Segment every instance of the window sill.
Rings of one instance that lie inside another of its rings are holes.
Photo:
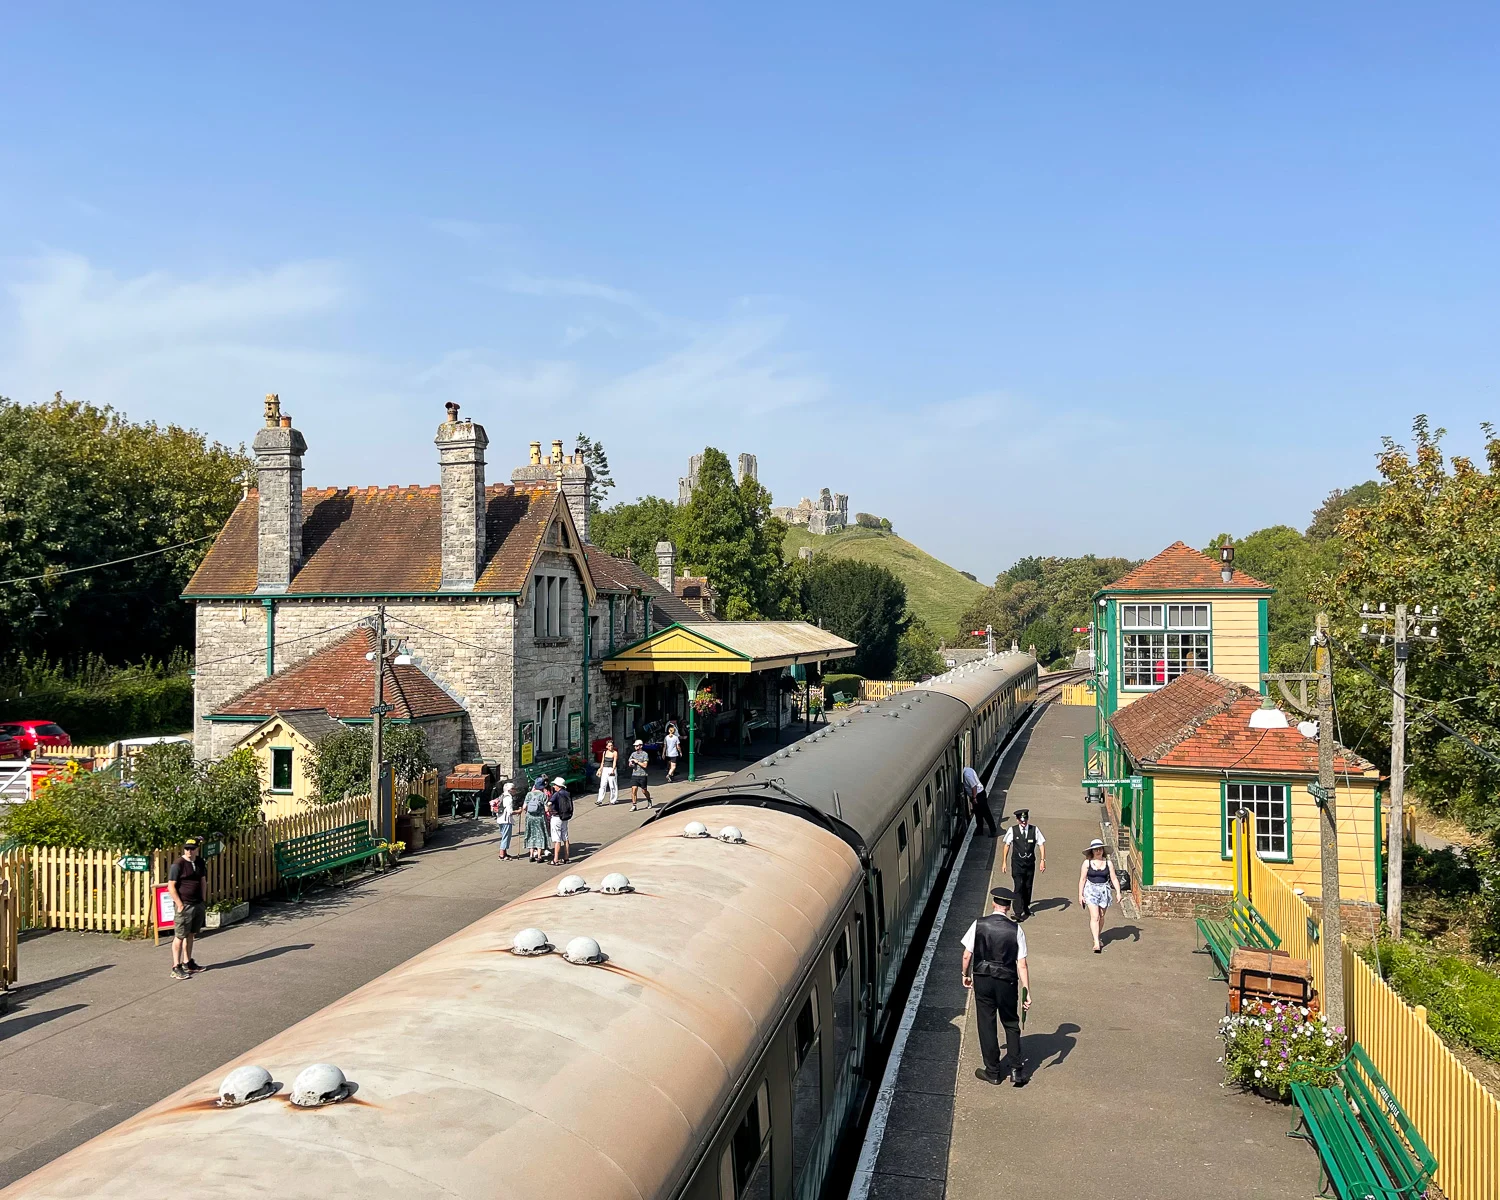
[[[273,788],[269,790],[268,794],[275,796],[290,796],[294,795],[294,789],[289,788],[283,789]]]
[[[539,647],[564,647],[570,645],[573,640],[569,637],[550,636],[548,637],[534,637],[534,644]]]

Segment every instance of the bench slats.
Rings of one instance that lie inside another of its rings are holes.
[[[1242,897],[1236,896],[1231,902],[1225,918],[1199,917],[1196,922],[1198,931],[1219,972],[1227,978],[1231,953],[1236,948],[1271,950],[1280,948],[1280,938],[1254,906]]]
[[[307,877],[375,858],[382,858],[390,852],[385,840],[372,837],[367,822],[355,822],[328,830],[299,836],[274,844],[274,850],[278,870],[284,880],[299,882]]]

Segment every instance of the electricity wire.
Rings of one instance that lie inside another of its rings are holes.
[[[0,580],[0,586],[50,579],[82,572],[86,572],[141,559],[183,548],[218,537],[216,533],[168,546],[113,560],[80,567],[45,571],[39,574]]]

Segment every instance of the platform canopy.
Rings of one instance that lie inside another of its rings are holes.
[[[607,672],[651,672],[709,674],[745,674],[790,666],[848,658],[857,653],[858,645],[803,621],[716,621],[699,624],[675,624],[603,660],[602,667]]]

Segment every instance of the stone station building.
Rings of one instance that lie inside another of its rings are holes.
[[[481,759],[512,775],[521,765],[521,737],[529,739],[536,757],[586,748],[591,730],[598,735],[625,720],[625,705],[612,702],[600,663],[605,655],[680,620],[709,621],[636,566],[588,545],[590,470],[581,455],[565,455],[558,440],[545,460],[538,441],[509,484],[486,482],[487,432],[451,404],[437,434],[439,486],[303,488],[305,441],[271,395],[254,443],[259,483],[239,503],[184,592],[196,608],[195,749],[200,757],[221,757],[252,728],[251,718],[271,716],[257,696],[284,708],[306,706],[292,673],[298,665],[347,641],[384,607],[388,634],[423,680],[424,716],[445,718],[429,746],[440,769]],[[368,721],[352,699],[336,714],[348,721]]]

